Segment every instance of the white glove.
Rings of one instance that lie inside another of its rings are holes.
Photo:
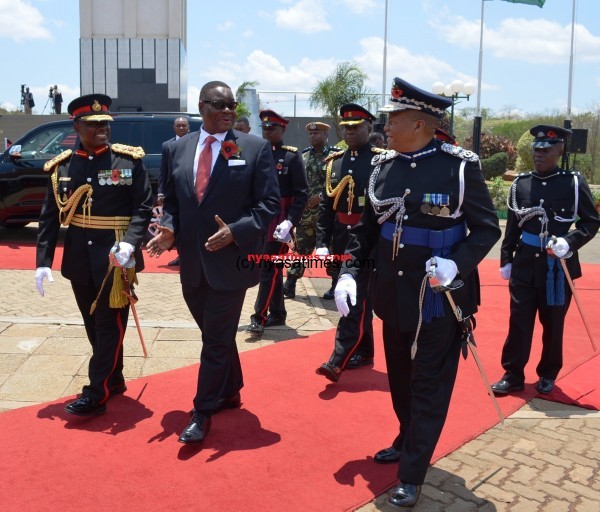
[[[339,313],[344,317],[348,315],[350,309],[347,302],[349,298],[352,306],[356,306],[356,282],[352,275],[348,274],[343,274],[339,279],[334,291],[334,299]]]
[[[570,248],[568,242],[564,238],[560,237],[554,241],[550,241],[547,245],[547,249],[551,249],[555,256],[559,258],[562,258],[569,252]]]
[[[499,269],[502,279],[507,280],[509,280],[511,275],[512,263],[507,263],[507,264],[503,266]]]
[[[273,237],[279,240],[284,241],[288,235],[293,225],[289,220],[284,220],[277,226],[274,232]]]
[[[436,262],[435,275],[440,282],[443,286],[449,286],[452,282],[458,273],[457,265],[452,260],[439,257],[435,257]],[[425,269],[428,274],[431,267],[431,258],[426,263]]]
[[[322,257],[327,256],[329,255],[329,251],[327,247],[321,247],[316,249],[315,254]]]
[[[38,267],[35,274],[36,284],[39,293],[43,298],[45,291],[44,293],[43,282],[44,278],[46,278],[48,282],[53,282],[54,280],[52,276],[51,269],[48,267]]]
[[[118,249],[115,253],[114,256],[118,265],[122,267],[129,268],[130,260],[134,250],[134,247],[130,244],[126,242],[118,242]]]

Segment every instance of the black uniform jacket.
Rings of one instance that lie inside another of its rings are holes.
[[[373,145],[367,143],[357,151],[357,155],[353,157],[351,150],[346,150],[342,156],[334,159],[330,179],[331,187],[335,188],[344,177],[348,175],[352,176],[354,180],[354,198],[350,212],[354,214],[361,214],[364,207],[367,187],[372,168],[371,161],[376,152]],[[316,247],[330,247],[335,223],[336,211],[348,214],[348,185],[346,185],[341,193],[335,209],[334,210],[335,197],[328,197],[325,190],[319,208],[319,215],[317,225],[317,240]]]
[[[174,230],[180,257],[180,276],[182,284],[199,287],[203,274],[211,287],[218,290],[241,290],[256,285],[259,279],[259,265],[246,264],[248,254],[261,254],[268,224],[279,212],[279,193],[270,144],[260,138],[230,129],[225,139],[234,141],[240,150],[239,157],[230,157],[228,161],[220,152],[213,168],[206,190],[200,203],[196,197],[194,183],[194,157],[199,141],[200,132],[190,133],[170,145],[171,176],[165,188],[162,225]],[[229,226],[235,241],[219,251],[210,252],[205,249],[206,240],[218,230],[215,215],[219,216]]]
[[[131,216],[131,221],[122,241],[130,243],[135,249],[136,270],[141,271],[144,267],[142,254],[140,248],[152,214],[152,194],[148,174],[143,165],[142,160],[113,150],[112,145],[110,150],[91,159],[73,154],[58,165],[58,190],[61,197],[68,197],[81,186],[87,184],[91,185],[93,190],[90,215],[108,217],[119,216]],[[90,272],[97,286],[101,284],[107,272],[109,261],[109,253],[115,242],[115,232],[111,229],[92,229],[69,225],[65,238],[61,273],[66,279],[83,284],[88,284]],[[52,183],[49,179],[48,191],[40,215],[37,245],[37,267],[51,267],[54,257],[60,227],[59,212],[52,187]],[[117,184],[107,184],[107,177],[116,171],[122,177]],[[77,206],[76,213],[83,215],[82,199]],[[130,170],[131,178],[126,178]]]
[[[445,257],[455,262],[464,286],[453,293],[454,300],[465,316],[475,313],[479,302],[479,280],[476,267],[501,236],[496,213],[476,157],[470,152],[445,144],[446,149],[452,153],[441,150],[442,142],[433,140],[427,148],[436,147],[435,151],[416,161],[416,167],[412,168],[409,161],[397,156],[383,164],[375,186],[375,195],[378,200],[402,196],[408,188],[410,192],[405,199],[406,211],[402,226],[441,230],[465,222],[468,230],[467,237],[454,245]],[[355,276],[371,249],[375,248],[375,270],[371,277],[371,296],[374,312],[384,320],[399,321],[402,331],[411,331],[416,329],[419,317],[419,293],[425,273],[426,261],[432,257],[434,251],[427,247],[406,244],[400,248],[397,256],[392,261],[392,242],[380,235],[380,225],[368,198],[360,223],[351,230],[351,238],[346,252],[351,255],[350,268],[343,269],[343,273],[350,273]],[[456,210],[459,200],[459,170],[462,160],[461,156],[467,155],[473,160],[466,163],[464,175],[464,196],[461,208],[463,214],[457,218],[436,216],[421,212],[425,194],[444,194],[449,196],[449,208],[451,213]],[[389,220],[394,221],[395,213]]]
[[[564,171],[558,168],[544,176],[534,172],[519,175],[515,180],[509,192],[509,201],[512,207],[512,195],[516,192],[516,201],[519,208],[539,207],[541,199],[548,218],[548,236],[564,237],[574,254],[565,260],[572,279],[581,277],[581,270],[577,250],[596,236],[600,223],[593,198],[584,176],[572,171]],[[521,242],[522,230],[537,235],[541,230],[540,216],[535,216],[519,227],[520,218],[509,208],[506,231],[501,248],[501,267],[512,262],[511,276],[519,281],[543,287],[546,283],[547,263],[546,250],[542,246],[535,247]],[[578,207],[575,213],[575,174],[578,181]],[[556,220],[556,216],[566,219],[578,216],[578,220],[564,222]],[[569,230],[575,221],[575,229],[569,232]]]
[[[282,214],[280,221],[289,220],[295,227],[299,224],[304,208],[308,200],[308,185],[302,157],[296,148],[292,148],[281,143],[272,147],[272,154],[278,179],[280,194],[281,198],[293,198],[292,202],[287,206]]]

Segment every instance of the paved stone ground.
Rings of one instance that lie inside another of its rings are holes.
[[[515,511],[568,511],[597,512],[600,502],[600,413],[540,400],[534,399],[507,420],[504,426],[498,425],[441,460],[430,469],[416,511]],[[35,289],[32,271],[0,270],[0,412],[78,393],[85,382],[90,348],[68,283],[55,271],[55,282],[47,286],[47,295],[42,300]],[[125,341],[125,376],[130,379],[197,363],[200,347],[199,333],[182,299],[178,274],[141,274],[138,290],[140,301],[139,315],[149,354],[144,360],[132,317]],[[298,283],[297,298],[286,302],[288,313],[287,326],[267,329],[260,342],[248,337],[243,331],[248,323],[257,289],[253,288],[247,294],[237,339],[240,351],[257,349],[263,346],[329,329],[338,322],[334,302],[319,299],[329,287],[329,279],[303,279]],[[581,255],[584,262],[600,262],[600,237],[596,238]],[[398,510],[385,503],[386,493],[358,510],[364,512]],[[5,242],[10,234],[0,230],[0,243]],[[491,254],[499,254],[496,247]]]

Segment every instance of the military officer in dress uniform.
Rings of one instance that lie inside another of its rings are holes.
[[[302,151],[302,156],[307,177],[309,193],[309,198],[304,210],[300,223],[296,229],[296,254],[301,255],[311,255],[316,246],[317,221],[319,210],[319,205],[323,196],[326,167],[325,159],[330,153],[340,151],[339,148],[329,146],[327,142],[330,126],[322,122],[312,122],[307,124],[305,128],[308,133],[309,141],[311,145]],[[296,261],[287,272],[287,278],[282,290],[285,296],[291,298],[295,298],[296,281],[303,276],[305,267],[301,261]]]
[[[501,380],[491,386],[496,395],[524,390],[524,370],[530,355],[536,312],[543,327],[541,359],[536,369],[539,379],[535,389],[542,394],[550,393],[562,365],[562,352],[564,321],[572,296],[559,259],[564,259],[571,278],[579,278],[582,274],[577,251],[596,236],[600,223],[591,192],[584,177],[578,172],[562,170],[558,165],[571,131],[556,126],[538,125],[529,130],[534,137],[532,145],[535,171],[517,176],[510,189],[508,200],[509,211],[505,235],[501,248],[501,276],[508,281],[511,297],[509,331],[503,349],[501,362],[505,372]],[[570,230],[574,223],[576,229]]]
[[[308,187],[303,162],[297,148],[283,144],[283,137],[288,120],[271,110],[264,110],[259,113],[263,137],[271,144],[279,186],[281,201],[281,209],[279,217],[275,219],[267,231],[267,240],[262,254],[284,256],[289,250],[294,226],[298,226],[308,199]],[[284,325],[287,314],[284,303],[282,266],[265,259],[262,263],[261,275],[258,293],[254,308],[255,312],[251,317],[251,322],[246,332],[260,337],[264,331],[264,327]]]
[[[40,295],[44,295],[43,280],[52,281],[51,269],[61,224],[68,227],[65,237],[61,274],[70,281],[93,352],[89,364],[89,384],[85,385],[80,397],[66,406],[65,411],[77,415],[101,414],[106,411],[108,398],[126,390],[123,372],[123,341],[129,313],[129,298],[123,291],[132,294],[130,285],[136,280],[135,273],[143,270],[144,264],[140,248],[152,214],[153,199],[148,175],[141,160],[144,155],[142,148],[109,143],[111,115],[108,110],[112,100],[103,94],[90,94],[73,100],[67,108],[81,143],[76,151],[66,150],[45,164],[44,170],[50,173],[48,190],[40,216],[37,243],[37,259],[36,282]]]
[[[400,482],[392,491],[388,502],[396,506],[411,507],[417,502],[428,467],[446,418],[459,361],[461,334],[458,323],[444,293],[434,293],[429,284],[429,277],[435,277],[442,285],[458,289],[451,294],[466,318],[475,313],[479,302],[479,286],[477,266],[501,235],[497,216],[480,168],[477,155],[435,139],[434,132],[452,100],[422,90],[399,78],[394,78],[390,101],[381,111],[390,113],[385,128],[389,151],[373,158],[374,168],[369,182],[365,208],[359,224],[353,228],[347,253],[351,258],[342,270],[335,292],[336,305],[341,314],[346,315],[357,296],[356,267],[374,251],[375,267],[371,276],[370,290],[374,311],[383,320],[383,335],[388,377],[393,406],[400,425],[399,432],[391,447],[379,451],[374,458],[377,463],[399,463],[398,475]]]
[[[317,241],[317,254],[327,256],[330,244],[335,255],[343,255],[350,237],[350,229],[358,223],[365,204],[366,192],[371,172],[371,158],[384,151],[370,144],[371,123],[376,118],[368,111],[359,105],[350,103],[343,105],[340,109],[341,124],[348,149],[331,154],[327,159],[327,167],[325,189],[325,197],[321,204],[318,222]],[[349,315],[340,318],[336,332],[334,350],[328,361],[322,364],[315,372],[336,383],[344,369],[353,369],[373,363],[374,347],[371,304],[367,294],[370,271],[360,272],[357,296],[357,304],[351,308]],[[334,287],[342,264],[338,259],[327,270],[333,278]]]

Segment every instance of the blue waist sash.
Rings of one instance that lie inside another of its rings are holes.
[[[434,230],[422,228],[403,226],[400,242],[406,245],[411,245],[422,246],[440,250],[449,248],[466,237],[466,226],[464,222],[444,230]],[[396,223],[386,222],[382,224],[381,232],[381,236],[386,239],[392,241]],[[442,256],[441,253],[436,255]]]
[[[450,254],[452,247],[458,242],[462,240],[466,237],[466,225],[464,222],[444,230],[433,230],[431,229],[403,226],[400,240],[400,244],[427,247],[433,249],[432,256],[446,257]],[[427,282],[422,312],[423,319],[427,324],[434,318],[440,318],[444,316],[444,311],[443,294],[433,292]],[[392,241],[396,227],[394,222],[386,222],[382,224],[381,232],[381,236],[386,239]]]
[[[565,302],[565,278],[563,269],[557,258],[553,257],[548,254],[547,259],[548,270],[546,278],[546,293],[547,305],[552,306],[563,306]],[[524,244],[538,248],[542,250],[545,246],[547,238],[541,239],[539,235],[530,233],[522,230],[521,239]]]

